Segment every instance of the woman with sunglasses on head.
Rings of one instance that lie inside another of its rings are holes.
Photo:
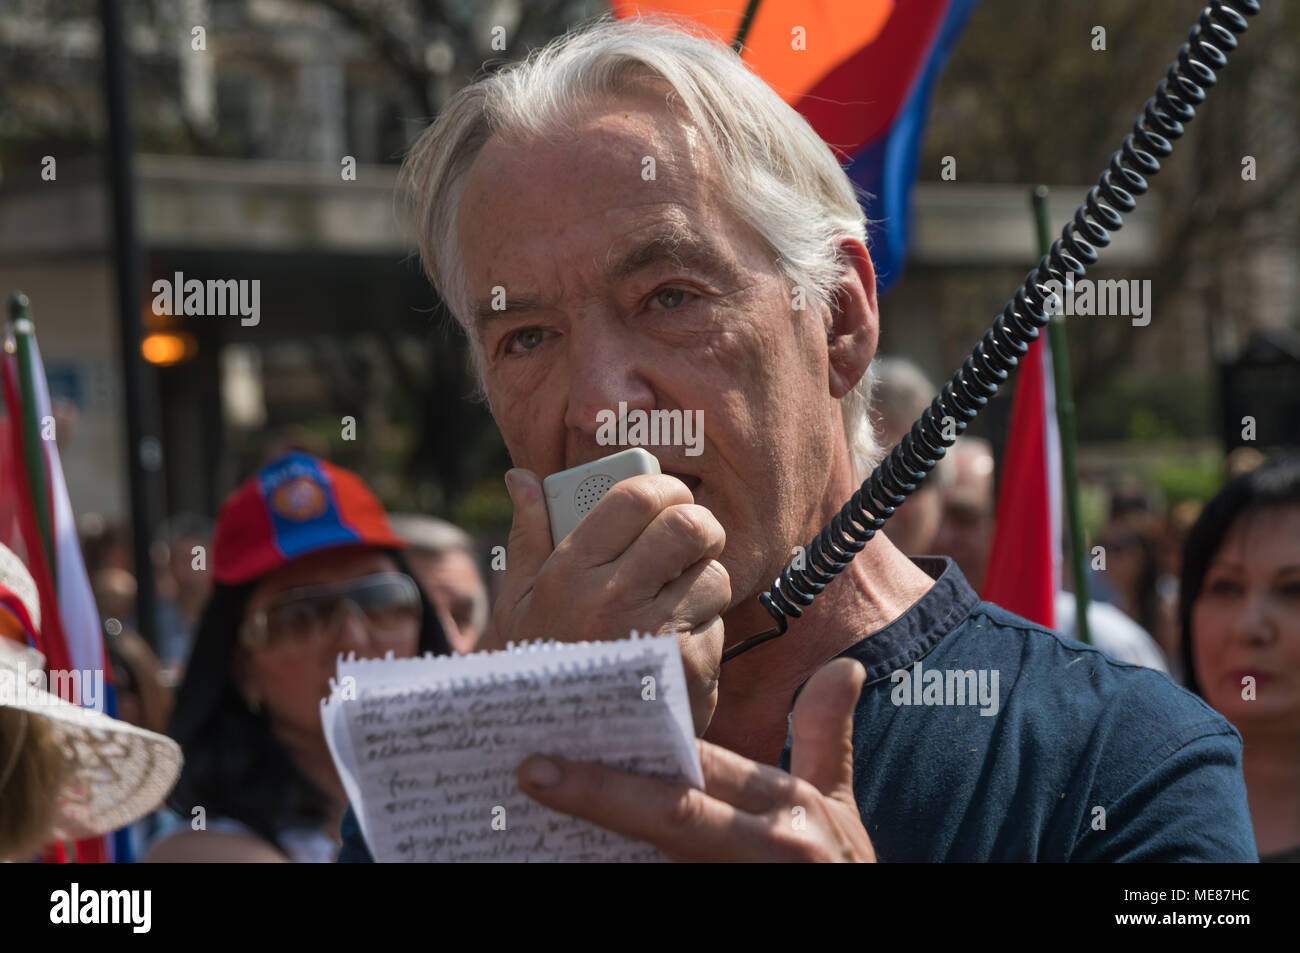
[[[333,861],[347,800],[322,731],[319,712],[341,653],[367,657],[449,654],[448,642],[436,612],[412,578],[402,553],[405,543],[393,533],[380,503],[356,475],[304,453],[290,453],[274,461],[236,490],[221,508],[213,543],[214,590],[200,621],[194,649],[176,704],[170,732],[183,747],[186,766],[169,802],[181,819],[179,830],[157,843],[146,859],[154,861]]]

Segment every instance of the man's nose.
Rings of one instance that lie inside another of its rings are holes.
[[[570,349],[569,370],[569,393],[564,422],[571,439],[586,447],[597,444],[598,430],[611,411],[616,425],[620,409],[625,413],[635,409],[652,410],[655,404],[655,394],[645,375],[644,348],[639,349],[634,335],[610,321],[594,321],[574,334]]]

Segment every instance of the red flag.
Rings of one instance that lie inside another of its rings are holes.
[[[1060,550],[1059,443],[1048,349],[1041,334],[1022,359],[1012,413],[1009,437],[1002,464],[994,536],[982,597],[1024,618],[1049,627],[1055,627],[1054,599],[1058,587]]]

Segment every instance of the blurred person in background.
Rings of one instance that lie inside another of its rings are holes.
[[[898,444],[934,399],[938,391],[916,364],[907,359],[885,356],[876,358],[872,365],[875,383],[870,411],[871,422],[879,438],[879,446],[887,452]],[[946,457],[934,467],[925,481],[895,511],[884,531],[898,549],[909,555],[929,554],[937,551],[934,545],[943,515],[943,493],[952,481],[952,465]]]
[[[1111,523],[1125,523],[1132,522],[1143,525],[1162,511],[1157,495],[1142,479],[1132,474],[1124,474],[1117,478],[1111,487],[1108,518]]]
[[[201,612],[211,593],[211,579],[207,564],[207,551],[211,543],[211,526],[209,521],[201,517],[184,514],[172,518],[162,532],[159,563],[157,567],[158,591],[157,627],[158,655],[170,684],[176,684],[189,656]]]
[[[171,715],[174,702],[173,692],[164,684],[158,658],[138,633],[119,624],[106,625],[104,637],[118,708],[118,716],[123,720],[159,734],[165,732]]]
[[[1186,663],[1182,656],[1179,616],[1179,596],[1183,554],[1188,534],[1202,511],[1203,505],[1199,500],[1181,500],[1169,508],[1162,526],[1157,544],[1158,575],[1156,584],[1157,612],[1156,628],[1152,633],[1168,661],[1171,676],[1180,684],[1185,684]]]
[[[99,513],[89,513],[78,523],[84,561],[88,574],[93,575],[97,570],[115,568],[134,574],[135,566],[130,528],[119,522],[105,520]]]
[[[954,557],[963,572],[983,586],[993,539],[996,507],[994,484],[994,460],[990,445],[981,438],[960,436],[949,452],[955,476],[950,485],[945,488],[943,521],[935,543],[936,552]],[[1169,673],[1167,661],[1150,634],[1114,607],[1090,597],[1087,610],[1091,643],[1115,659]],[[1069,638],[1077,638],[1076,601],[1072,593],[1059,588],[1054,603],[1055,629]],[[1067,555],[1063,563],[1063,581],[1070,579]]]
[[[166,683],[157,657],[144,639],[136,632],[123,626],[114,619],[105,625],[105,647],[110,665],[119,719],[158,734],[165,734],[174,702],[173,693]],[[149,843],[167,828],[171,815],[165,811],[157,811],[140,819],[130,827],[134,857],[141,857]]]
[[[185,751],[186,765],[170,804],[188,827],[156,843],[147,860],[159,861],[332,862],[338,849],[340,822],[348,803],[321,728],[320,703],[327,694],[340,652],[362,658],[450,652],[450,647],[433,607],[413,578],[403,553],[406,543],[393,532],[378,500],[356,474],[304,453],[290,453],[272,462],[237,489],[224,503],[215,528],[212,557],[215,585],[200,622],[194,648],[173,714],[171,732]]]
[[[8,548],[0,545],[0,861],[32,860],[43,847],[58,842],[96,837],[130,824],[155,809],[163,800],[178,775],[182,757],[178,746],[170,738],[63,700],[31,683],[31,676],[45,667],[44,657],[30,646],[40,631],[40,608],[36,585],[23,562]],[[111,777],[103,770],[105,762],[114,765]]]
[[[1228,453],[1224,466],[1226,480],[1231,481],[1252,471],[1267,462],[1266,454],[1255,448],[1242,446],[1236,448]]]
[[[933,552],[953,557],[975,592],[982,591],[987,570],[987,562],[992,543],[995,519],[994,460],[991,445],[982,438],[963,436],[958,438],[945,457],[951,469],[951,478],[943,490],[941,520],[933,542]]]
[[[432,517],[410,514],[396,514],[390,518],[394,531],[410,545],[407,557],[416,578],[443,616],[442,620],[453,650],[461,655],[473,652],[486,627],[489,616],[489,598],[487,588],[479,569],[477,551],[471,536],[451,523]]]
[[[1099,533],[1095,544],[1103,547],[1105,559],[1104,569],[1093,573],[1093,579],[1099,578],[1105,582],[1098,590],[1109,593],[1109,601],[1147,632],[1156,631],[1159,606],[1157,588],[1159,569],[1157,558],[1159,539],[1157,525],[1151,516],[1143,512],[1128,511],[1113,519]]]
[[[113,619],[117,620],[127,627],[134,628],[136,624],[135,619],[137,588],[137,580],[133,573],[117,567],[108,567],[91,571],[89,576],[92,592],[102,621]]]
[[[158,643],[157,651],[165,684],[177,685],[190,650],[199,615],[211,590],[210,575],[206,566],[211,531],[209,522],[197,516],[182,516],[173,519],[164,529],[151,551],[157,596],[155,626]],[[91,518],[83,522],[83,550],[93,591],[102,621],[117,620],[126,628],[138,630],[136,597],[138,588],[130,530]],[[201,562],[194,554],[195,547],[203,547]]]
[[[1255,469],[1230,481],[1206,506],[1189,533],[1184,557],[1179,610],[1188,686],[1239,729],[1243,740],[1243,770],[1258,853],[1262,861],[1300,862],[1300,457],[1293,456]]]

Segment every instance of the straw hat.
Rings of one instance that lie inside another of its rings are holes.
[[[40,653],[7,637],[0,636],[0,707],[16,709],[46,720],[54,729],[69,760],[58,791],[54,825],[48,840],[74,840],[95,837],[129,824],[158,807],[176,782],[182,762],[180,748],[172,739],[66,701],[43,689],[44,658]],[[11,552],[0,545],[0,605],[20,619],[39,619],[36,589],[26,568]],[[0,752],[0,803],[23,748],[21,740],[12,751]]]

